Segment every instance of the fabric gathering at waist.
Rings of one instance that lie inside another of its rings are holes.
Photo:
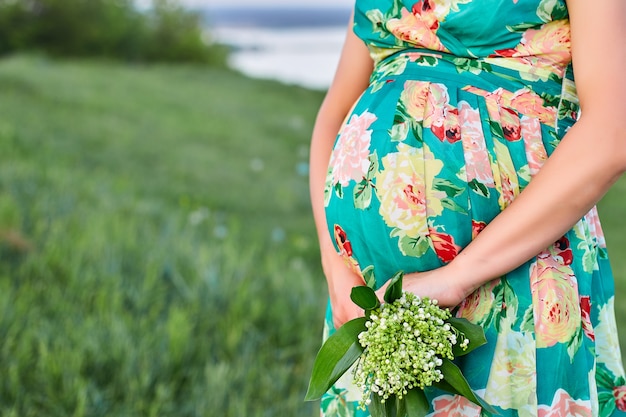
[[[507,89],[514,89],[527,88],[539,94],[545,93],[554,96],[562,95],[564,82],[568,82],[573,86],[573,81],[557,76],[547,69],[523,63],[513,58],[503,57],[481,57],[477,58],[456,56],[448,53],[419,48],[401,49],[376,63],[371,79],[372,83],[393,80],[416,80],[440,82],[459,85],[466,84],[486,89],[492,89],[500,87]],[[563,74],[567,73],[567,69],[563,69]],[[484,69],[490,67],[488,71]]]

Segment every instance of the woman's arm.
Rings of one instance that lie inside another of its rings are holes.
[[[368,86],[373,64],[366,46],[352,31],[350,24],[334,79],[319,110],[313,130],[310,153],[310,191],[314,218],[320,244],[322,264],[328,283],[329,293],[336,327],[360,314],[361,310],[351,302],[349,297],[352,287],[363,284],[362,279],[348,268],[337,254],[330,237],[326,223],[324,201],[324,189],[329,160],[333,145],[339,130],[354,103]]]
[[[600,3],[583,0],[568,0],[571,25],[573,64],[582,113],[580,120],[570,129],[544,166],[512,204],[493,220],[451,263],[440,269],[420,274],[409,274],[405,280],[405,288],[418,294],[438,298],[443,305],[454,306],[479,286],[512,270],[538,254],[557,240],[591,209],[626,169],[626,128],[624,124],[626,113],[626,0],[606,0]]]

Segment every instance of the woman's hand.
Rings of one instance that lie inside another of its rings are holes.
[[[330,300],[333,316],[333,322],[336,329],[348,321],[364,315],[364,311],[351,300],[350,295],[353,287],[364,285],[363,279],[357,274],[349,268],[337,254],[333,252],[332,259],[323,262],[324,270],[327,280]]]
[[[453,308],[459,304],[476,289],[465,284],[470,281],[454,273],[448,265],[443,267],[429,271],[405,274],[403,281],[403,290],[411,292],[421,297],[427,297],[431,299],[436,299],[441,307]],[[382,302],[388,284],[385,284],[382,288],[376,292]]]

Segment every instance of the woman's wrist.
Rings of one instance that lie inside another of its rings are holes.
[[[444,271],[445,276],[450,277],[465,295],[467,297],[484,284],[495,278],[486,273],[485,272],[485,264],[481,262],[477,262],[469,257],[468,255],[461,252],[456,258],[442,268]]]

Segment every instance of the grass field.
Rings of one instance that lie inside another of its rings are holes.
[[[322,93],[248,78],[227,71],[189,66],[127,66],[103,62],[51,61],[34,55],[0,60],[0,376],[0,416],[317,416],[316,404],[302,403],[312,359],[319,345],[324,302],[324,282],[321,276],[308,200],[306,169],[308,138]],[[601,204],[620,294],[626,297],[626,226],[624,222],[626,181],[621,181]],[[626,304],[617,302],[619,324],[626,323]]]

